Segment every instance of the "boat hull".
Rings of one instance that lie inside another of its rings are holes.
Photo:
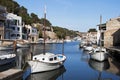
[[[0,66],[3,65],[4,65],[11,62],[15,61],[16,57],[16,55],[14,54],[10,54],[6,55],[0,56]]]
[[[106,53],[102,52],[97,52],[99,53],[95,52],[97,53],[92,53],[90,54],[90,58],[98,61],[104,61],[108,59],[108,57]]]
[[[17,47],[20,48],[27,48],[31,46],[28,44],[17,44]]]
[[[35,60],[34,62],[33,60],[28,62],[31,67],[31,73],[35,73],[49,71],[54,70],[60,68],[63,64],[65,62],[55,63],[46,63]]]

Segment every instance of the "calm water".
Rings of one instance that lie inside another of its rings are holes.
[[[53,71],[41,73],[33,74],[30,76],[29,77],[27,80],[120,80],[120,67],[116,62],[111,59],[110,59],[107,61],[103,62],[99,62],[89,59],[89,54],[87,52],[83,52],[83,50],[81,49],[79,49],[79,42],[71,42],[69,43],[65,43],[64,46],[64,54],[65,54],[67,58],[64,64],[64,66],[59,69]],[[29,59],[30,52],[32,52],[35,54],[33,55],[38,54],[43,52],[43,46],[41,45],[32,45],[30,49],[18,49],[16,53],[17,54],[16,65],[17,68],[23,68],[23,64]],[[62,44],[46,44],[46,52],[54,52],[55,54],[60,53],[62,53]]]

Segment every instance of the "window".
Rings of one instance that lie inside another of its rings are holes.
[[[15,27],[11,27],[12,30],[15,30]]]
[[[17,30],[20,31],[20,28],[18,26]]]
[[[11,37],[16,37],[16,35],[15,34],[11,34]]]
[[[49,61],[53,61],[53,58],[50,58]]]
[[[57,57],[54,57],[54,60],[57,60]]]
[[[42,58],[42,60],[45,60],[45,58]]]
[[[17,34],[17,37],[20,37],[20,34]]]

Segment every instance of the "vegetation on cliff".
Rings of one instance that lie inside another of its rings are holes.
[[[49,20],[42,18],[41,19],[38,17],[39,16],[34,13],[30,13],[30,15],[27,10],[24,6],[20,6],[16,1],[12,0],[0,0],[0,5],[1,5],[7,8],[7,12],[17,14],[15,15],[21,16],[24,23],[27,24],[37,23],[44,24],[44,20],[46,20],[45,23],[46,21],[46,26],[50,27],[51,26],[52,26],[51,22]],[[57,26],[53,26],[53,30],[57,35],[58,38],[65,38],[65,36],[70,36],[71,37],[76,36],[76,32],[71,30],[65,29],[67,28],[62,28]],[[41,35],[41,32],[39,32],[39,37],[43,37]],[[38,31],[40,31],[39,29]]]

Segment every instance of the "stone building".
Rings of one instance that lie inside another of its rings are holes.
[[[101,40],[99,37],[99,41],[102,45],[102,46],[106,47],[119,46],[120,46],[120,17],[116,17],[118,18],[113,18],[108,21],[104,24],[97,25],[99,26],[99,33],[100,33],[102,34],[98,36],[101,37]]]
[[[120,17],[118,17],[116,18],[110,19],[110,20],[106,22],[106,30],[104,36],[105,36],[104,39],[104,46],[107,47],[116,46],[120,46]]]

